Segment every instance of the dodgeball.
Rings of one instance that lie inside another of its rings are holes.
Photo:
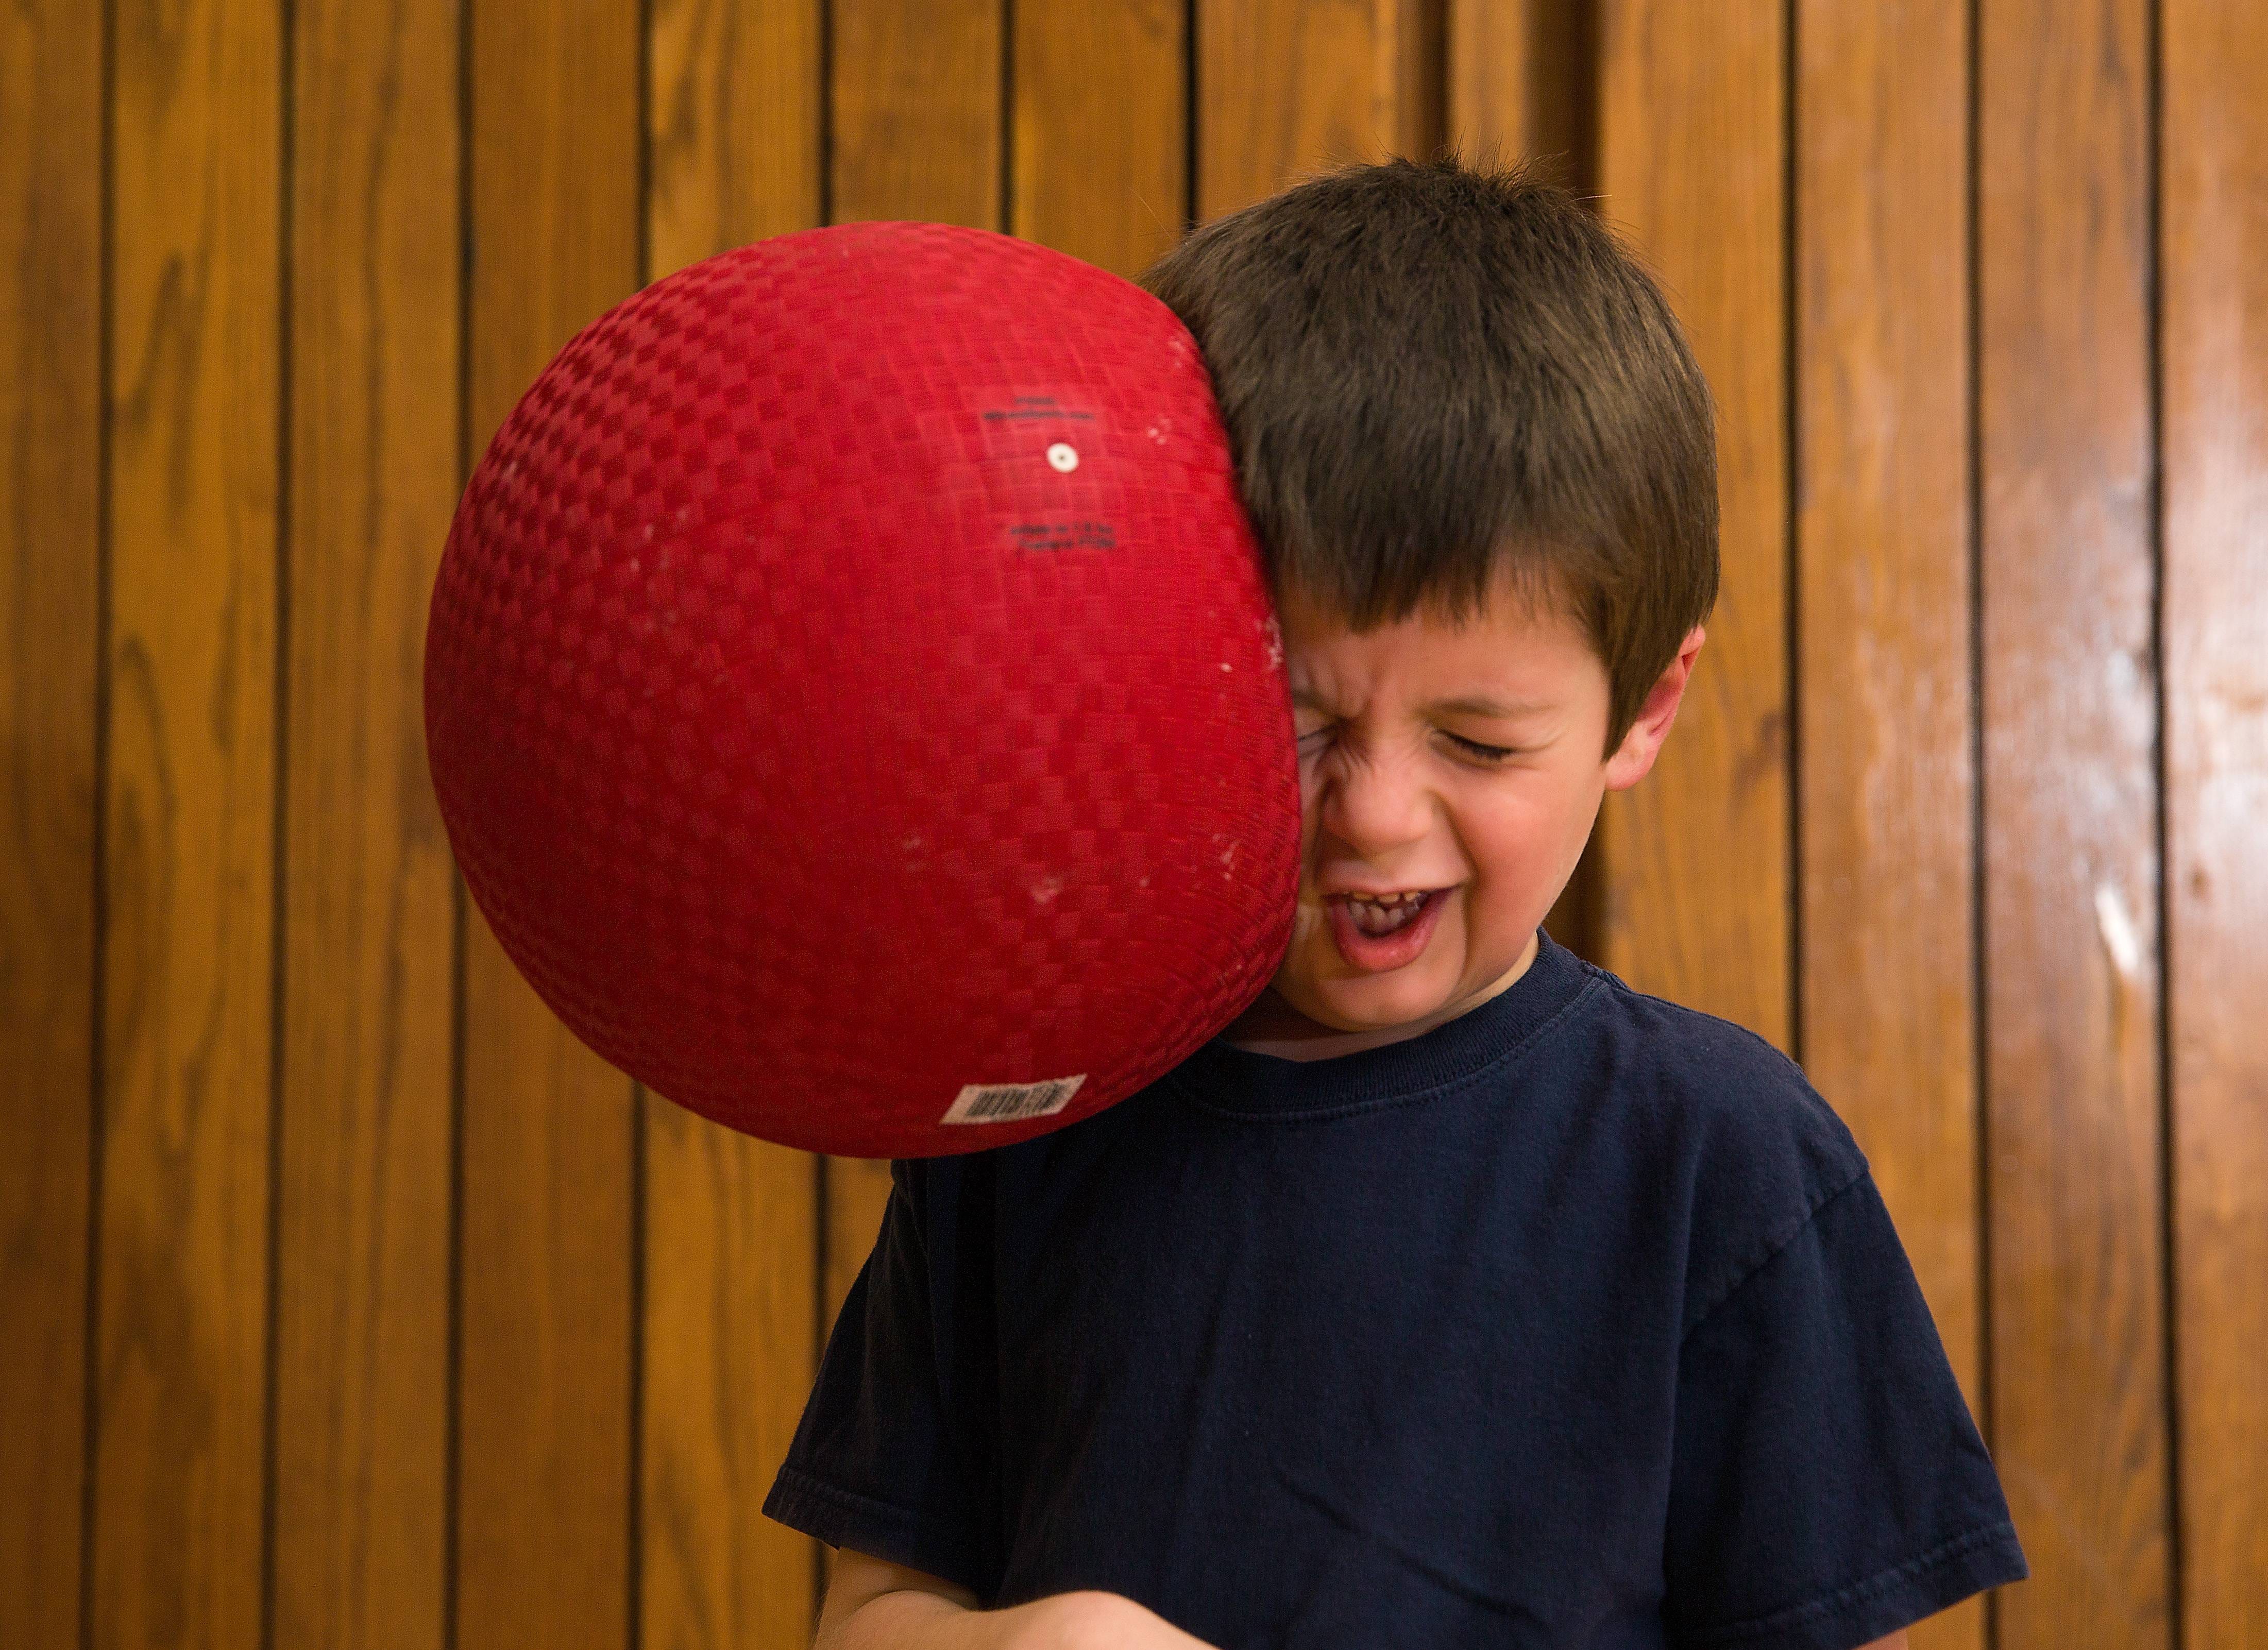
[[[1289,946],[1297,881],[1300,799],[1281,642],[1205,365],[1174,313],[1132,284],[1050,249],[980,230],[899,222],[842,225],[776,238],[696,263],[650,286],[585,327],[532,384],[475,467],[449,533],[428,616],[424,685],[428,754],[442,816],[473,902],[530,986],[591,1049],[659,1094],[725,1126],[803,1149],[876,1158],[971,1152],[1057,1129],[1137,1093],[1233,1020],[1263,989]]]

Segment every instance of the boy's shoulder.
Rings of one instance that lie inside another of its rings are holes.
[[[1867,1175],[1867,1160],[1848,1127],[1794,1060],[1761,1035],[1731,1020],[1638,991],[1613,974],[1595,969],[1605,983],[1593,1017],[1596,1092],[1616,1110],[1626,1136],[1646,1155],[1663,1193],[1686,1205],[1699,1271],[1723,1276],[1694,1278],[1693,1315],[1697,1317],[1721,1290],[1796,1235],[1819,1209]]]
[[[1604,990],[1589,994],[1598,1005],[1593,1056],[1602,1067],[1599,1076],[1633,1104],[1654,1109],[1730,1145],[1757,1145],[1780,1136],[1807,1141],[1852,1170],[1865,1166],[1863,1157],[1846,1126],[1793,1058],[1761,1035],[1735,1021],[1638,991],[1611,972],[1585,964]]]

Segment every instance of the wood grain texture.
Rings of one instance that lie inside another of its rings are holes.
[[[284,1037],[276,1345],[274,1613],[279,1642],[350,1650],[441,1650],[447,1631],[445,1594],[453,1172],[453,864],[431,788],[423,734],[422,659],[427,604],[458,491],[460,355],[458,17],[451,0],[373,7],[343,0],[300,0],[294,26],[291,309]]]
[[[2000,1650],[2150,1650],[2170,1639],[2159,1159],[2157,889],[2149,327],[2151,264],[2146,18],[2141,0],[2076,9],[2044,0],[1987,0],[1979,15],[1980,417],[1986,1061],[1994,1455],[2034,1578],[1998,1602]]]
[[[1594,5],[1558,0],[1449,0],[1447,15],[1447,129],[1448,140],[1470,159],[1494,149],[1507,158],[1526,157],[1551,163],[1557,181],[1587,194],[1595,187],[1598,90]]]
[[[121,5],[115,28],[111,512],[113,542],[103,1048],[92,1643],[101,1650],[239,1650],[261,1633],[275,968],[281,35],[278,7],[255,0]]]
[[[720,251],[819,225],[821,207],[821,50],[824,0],[653,0],[649,41],[648,145],[650,196],[646,205],[650,282]]]
[[[2260,1019],[2268,994],[2268,856],[2262,853],[2268,813],[2268,11],[2198,0],[2168,0],[2161,18],[2163,605],[2168,909],[2166,1012],[2169,1018],[2182,1637],[2191,1646],[2268,1644],[2268,1395],[2259,1371],[2268,1329],[2268,1043]]]
[[[1003,11],[997,0],[833,0],[831,207],[833,222],[912,219],[1001,230]]]
[[[1724,6],[1697,0],[1601,0],[1602,213],[1658,275],[1717,399],[1723,586],[1677,720],[1652,773],[1635,788],[1607,797],[1594,845],[1601,862],[1600,961],[1638,989],[1734,1020],[1787,1050],[1791,1040],[1786,350],[1784,259],[1786,122],[1783,8],[1756,0]]]
[[[1187,43],[1182,0],[1020,0],[1014,9],[1012,170],[1012,232],[1130,278],[1178,241],[1184,226],[1187,190]]]
[[[100,475],[102,236],[99,156],[104,119],[102,40],[67,0],[47,0],[0,12],[0,1645],[77,1646],[80,1641],[89,1206],[94,1110],[93,1064]]]
[[[638,1125],[630,1082],[569,1033],[528,987],[468,901],[465,940],[456,1644],[463,1650],[616,1646],[631,1630],[633,1177]],[[520,394],[572,334],[636,289],[639,273],[640,43],[636,10],[591,0],[471,0],[472,281],[469,305],[471,453],[477,455]]]
[[[1319,172],[1397,154],[1420,158],[1440,144],[1445,115],[1444,73],[1446,14],[1443,0],[1211,0],[1198,8],[1196,77],[1198,126],[1197,194],[1200,222],[1221,216]]]
[[[649,1182],[642,1468],[642,1642],[719,1650],[803,1650],[816,1629],[815,1542],[759,1513],[784,1456],[815,1377],[817,1159],[735,1133],[649,1094],[645,1109]]]
[[[649,1094],[643,1109],[647,1181],[640,1472],[639,1643],[691,1650],[804,1650],[816,1628],[818,1543],[758,1512],[784,1457],[815,1376],[820,1158],[733,1132]],[[821,180],[820,5],[670,0],[654,9],[649,48],[649,274],[656,278],[729,247],[817,224]]]
[[[1807,0],[1797,13],[1796,180],[1799,511],[1797,534],[1802,1048],[1806,1070],[1866,1152],[1973,1414],[1982,1416],[1975,1046],[1970,455],[1967,16],[1962,0],[1921,0],[1894,9]],[[1979,1596],[1914,1627],[1913,1650],[1984,1650],[1984,1601]]]

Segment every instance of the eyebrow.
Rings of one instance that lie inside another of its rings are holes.
[[[1436,700],[1419,708],[1428,713],[1452,713],[1510,719],[1543,713],[1557,707],[1546,702],[1514,702],[1507,703],[1486,697],[1469,696]],[[1290,696],[1294,705],[1328,711],[1328,707],[1319,696],[1307,689],[1294,689]]]

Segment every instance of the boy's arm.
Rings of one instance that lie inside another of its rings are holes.
[[[845,1548],[838,1549],[813,1650],[1212,1650],[1123,1595],[1096,1590],[1057,1594],[1005,1609],[983,1611],[976,1595],[955,1583]]]
[[[1211,1650],[1207,1646],[1123,1595],[1097,1591],[1058,1594],[1005,1610],[983,1612],[975,1594],[955,1583],[846,1548],[838,1549],[813,1650]],[[1905,1629],[1862,1646],[1861,1650],[1910,1650]]]

